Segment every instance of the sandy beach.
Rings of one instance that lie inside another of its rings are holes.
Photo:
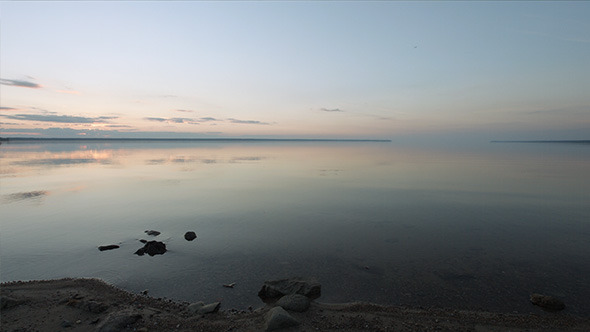
[[[58,280],[3,283],[1,287],[1,331],[215,331],[263,331],[268,329],[268,313],[273,304],[254,309],[240,310],[222,307],[219,311],[204,314],[191,311],[189,303],[173,301],[165,298],[155,298],[142,294],[133,294],[114,287],[96,279],[62,279]],[[328,304],[313,300],[309,309],[304,312],[288,312],[298,322],[297,326],[279,329],[283,331],[571,331],[590,331],[590,319],[573,316],[557,311],[542,315],[522,314],[503,314],[486,312],[396,307],[364,303]]]

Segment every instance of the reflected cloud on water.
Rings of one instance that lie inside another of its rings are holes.
[[[11,194],[3,195],[3,202],[9,203],[21,201],[26,200],[38,200],[44,197],[45,196],[49,195],[49,192],[44,190],[40,190],[38,191],[20,192]]]
[[[114,163],[113,151],[109,150],[82,150],[78,151],[65,152],[31,151],[26,152],[22,151],[14,155],[14,160],[10,161],[9,164],[15,166],[37,167],[40,166],[62,166],[86,164],[98,164],[109,165]]]
[[[177,157],[169,158],[149,159],[145,161],[145,165],[154,165],[177,164],[199,163],[206,164],[214,164],[221,163],[219,164],[232,163],[249,163],[261,161],[267,159],[267,158],[260,156],[231,157],[227,159],[213,158],[193,157],[189,157],[179,156]]]
[[[77,159],[53,158],[51,159],[45,159],[27,160],[19,161],[11,163],[12,165],[23,166],[48,166],[52,165],[54,166],[83,164],[94,163],[98,161],[94,159]]]

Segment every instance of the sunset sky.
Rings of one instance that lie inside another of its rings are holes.
[[[389,138],[420,136],[468,135],[485,139],[590,139],[590,2],[337,2],[282,1],[264,2],[109,2],[0,2],[0,136],[73,137],[171,137]]]

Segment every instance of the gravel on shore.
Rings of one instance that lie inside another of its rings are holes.
[[[101,332],[122,331],[264,331],[266,327],[266,316],[272,305],[250,310],[239,310],[224,308],[221,304],[221,310],[206,314],[197,314],[188,308],[190,303],[150,297],[142,294],[133,294],[95,279],[60,279],[56,280],[2,283],[0,288],[1,304],[1,331],[97,331]],[[520,314],[504,314],[479,311],[468,311],[445,309],[419,309],[363,303],[327,304],[313,301],[307,311],[288,313],[299,322],[298,326],[286,328],[279,331],[572,331],[590,331],[590,318],[576,317],[560,311],[544,315]]]

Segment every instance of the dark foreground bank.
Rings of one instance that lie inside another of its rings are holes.
[[[5,283],[1,285],[1,331],[229,331],[258,331],[271,330],[277,327],[279,331],[507,331],[590,331],[590,319],[573,316],[557,311],[547,315],[502,314],[483,312],[435,309],[415,309],[377,305],[366,303],[326,304],[312,301],[308,309],[302,312],[296,310],[284,311],[272,304],[253,310],[238,311],[214,304],[207,310],[202,309],[208,304],[193,304],[153,298],[146,295],[134,294],[116,288],[97,279],[62,279],[58,280]]]

